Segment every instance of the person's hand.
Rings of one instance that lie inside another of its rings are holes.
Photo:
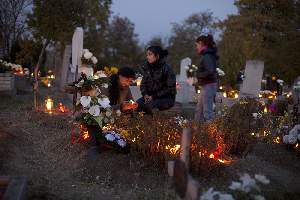
[[[152,101],[152,96],[145,95],[144,97],[145,101],[146,104]]]
[[[139,105],[135,102],[124,102],[121,106],[122,111],[135,110],[138,106]]]

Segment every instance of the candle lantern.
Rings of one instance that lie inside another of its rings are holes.
[[[54,103],[52,99],[51,98],[47,98],[45,101],[46,108],[46,112],[49,112],[47,113],[52,114],[53,110],[53,105]]]

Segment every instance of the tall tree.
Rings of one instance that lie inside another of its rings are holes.
[[[221,62],[225,69],[230,75],[228,82],[232,84],[234,83],[234,78],[240,67],[244,66],[247,59],[260,59],[265,61],[265,71],[268,73],[274,73],[280,76],[289,82],[292,81],[296,74],[300,72],[300,56],[299,47],[300,43],[299,20],[299,1],[291,0],[237,0],[235,3],[238,9],[238,14],[230,16],[227,20],[223,21],[220,26],[223,30],[222,39],[219,46],[221,57]]]
[[[25,30],[25,23],[26,15],[25,17],[26,8],[33,2],[30,0],[1,0],[0,7],[0,31],[1,37],[0,35],[1,40],[0,45],[1,43],[0,49],[2,46],[4,57],[5,57],[10,60],[11,60],[10,55],[12,46],[15,44]]]
[[[40,64],[45,50],[50,42],[60,43],[63,48],[66,43],[71,43],[72,34],[75,28],[79,26],[84,27],[85,32],[97,30],[103,26],[103,24],[98,22],[107,20],[109,5],[111,4],[111,0],[86,0],[88,1],[76,0],[69,1],[61,0],[33,0],[33,12],[29,16],[28,24],[31,29],[33,34],[35,38],[42,41],[43,46],[41,50],[39,58],[34,71],[35,77],[34,90],[36,94],[38,89],[38,85],[37,76]]]
[[[203,34],[209,33],[214,34],[216,30],[214,26],[215,18],[213,17],[213,13],[209,11],[197,13],[191,15],[187,18],[181,23],[175,23],[173,24],[171,36],[169,40],[169,48],[168,48],[170,52],[169,61],[176,70],[179,71],[179,66],[180,60],[186,57],[190,57],[193,61],[197,60],[197,56],[195,52],[195,42],[196,38]]]
[[[127,65],[130,66],[135,66],[140,63],[141,59],[141,55],[142,51],[138,44],[137,34],[134,31],[134,25],[129,19],[125,17],[123,18],[118,16],[114,16],[109,26],[108,31],[106,54],[108,61],[110,65],[121,66]]]

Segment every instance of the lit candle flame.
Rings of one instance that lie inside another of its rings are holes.
[[[66,111],[65,106],[64,107],[62,103],[59,103],[59,110],[63,113],[67,112]]]
[[[46,101],[46,109],[49,114],[53,113],[52,112],[53,104],[53,100],[50,98],[49,97]]]

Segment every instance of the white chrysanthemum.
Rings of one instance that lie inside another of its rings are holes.
[[[219,76],[225,76],[225,72],[219,68],[216,68],[216,70]]]
[[[204,193],[200,196],[200,200],[214,200],[214,197],[220,193],[215,191],[214,190],[213,188],[209,188],[209,190]]]
[[[90,107],[88,112],[92,115],[96,117],[97,116],[99,116],[100,112],[100,107],[97,105]]]
[[[105,113],[107,117],[110,117],[112,115],[111,111],[106,111],[106,113]]]
[[[91,52],[88,52],[84,53],[84,58],[87,59],[87,60],[92,58],[93,54]]]
[[[252,113],[252,115],[256,120],[258,116],[258,113]]]
[[[91,59],[93,63],[93,64],[97,64],[98,61],[96,57],[94,56],[92,56]]]
[[[106,134],[105,136],[106,140],[110,141],[114,141],[115,139],[114,135],[110,134]]]
[[[121,111],[119,110],[116,111],[117,116],[121,116]]]
[[[114,132],[114,137],[117,139],[121,139],[121,136],[119,134],[115,133]]]
[[[257,188],[256,182],[255,179],[251,178],[249,174],[244,174],[244,175],[240,177],[240,179],[242,182],[242,188],[241,190],[247,193],[250,192],[251,189]]]
[[[265,197],[264,197],[260,195],[255,195],[253,196],[254,200],[265,200]]]
[[[189,72],[192,73],[193,71],[193,69],[189,69]]]
[[[229,187],[229,189],[234,190],[241,190],[242,186],[243,185],[239,182],[237,182],[233,181]]]
[[[102,98],[100,98],[99,97],[98,102],[101,106],[101,107],[106,108],[110,107],[110,102],[108,98],[106,97]]]
[[[196,70],[199,68],[195,65],[192,65],[192,67]]]
[[[90,106],[91,98],[90,96],[83,96],[80,98],[80,102],[83,107],[89,107]]]
[[[267,179],[266,176],[257,174],[254,175],[256,176],[254,176],[256,180],[263,184],[269,184],[270,182],[271,181]]]
[[[118,139],[120,140],[117,140],[117,142],[119,146],[124,147],[126,146],[126,142],[122,139]]]
[[[90,51],[87,49],[83,49],[82,53],[83,55],[88,52]]]
[[[297,136],[300,132],[300,124],[297,124],[299,125],[295,125],[289,132],[289,135]]]
[[[108,88],[108,84],[106,83],[105,83],[101,86],[104,88]]]
[[[297,141],[297,136],[293,135],[288,135],[288,143],[291,144],[295,144]]]
[[[108,76],[102,71],[97,71],[96,73],[99,78],[105,78]]]
[[[284,144],[288,144],[289,142],[289,135],[284,135],[283,138],[283,142]]]
[[[230,194],[221,194],[217,195],[219,196],[218,200],[234,200],[233,196]]]

